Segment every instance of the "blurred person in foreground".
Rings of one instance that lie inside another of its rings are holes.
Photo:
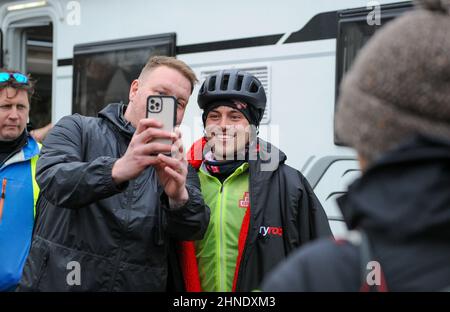
[[[323,240],[305,247],[289,259],[263,282],[262,289],[268,291],[438,291],[450,287],[450,244],[450,98],[450,0],[415,1],[416,9],[388,24],[364,47],[351,70],[343,81],[336,119],[338,135],[357,151],[363,173],[362,177],[350,186],[347,194],[337,200],[351,232],[346,237],[335,241]]]

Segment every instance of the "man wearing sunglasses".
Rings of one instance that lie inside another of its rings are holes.
[[[1,185],[0,206],[0,291],[14,290],[20,279],[23,267],[30,248],[34,217],[34,209],[39,191],[34,178],[36,165],[39,153],[39,147],[37,143],[29,134],[26,129],[30,108],[30,99],[34,90],[34,86],[27,75],[15,71],[0,69],[0,181]]]

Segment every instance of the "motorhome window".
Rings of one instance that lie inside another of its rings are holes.
[[[72,112],[90,116],[96,116],[99,111],[110,103],[119,102],[128,103],[129,88],[132,81],[138,77],[142,68],[150,57],[156,55],[162,55],[173,56],[175,53],[175,34],[130,39],[128,40],[110,41],[102,43],[87,44],[75,46],[74,51],[73,86],[73,95]]]
[[[386,5],[381,7],[381,11],[380,24],[369,23],[367,19],[370,10],[362,9],[358,9],[343,11],[338,14],[338,32],[336,50],[336,64],[335,105],[339,96],[339,87],[343,77],[352,65],[358,53],[361,49],[374,34],[379,29],[384,26],[389,22],[406,11],[412,8],[411,2],[403,2]],[[334,140],[336,145],[344,145],[342,141],[337,137],[335,131]],[[335,106],[335,110],[338,108]]]
[[[45,126],[51,122],[52,112],[52,103],[53,55],[53,26],[50,22],[48,25],[44,26],[29,27],[23,28],[23,35],[25,39],[23,47],[25,71],[30,74],[36,82],[36,87],[34,95],[31,99],[30,108],[30,123],[33,128],[40,128]]]
[[[338,47],[339,60],[338,58],[339,65],[338,67],[339,75],[338,80],[339,84],[344,74],[347,72],[355,59],[357,54],[360,50],[380,27],[376,25],[372,26],[368,25],[366,21],[353,21],[345,22],[340,25],[340,33]]]

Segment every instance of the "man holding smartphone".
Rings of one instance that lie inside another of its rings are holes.
[[[151,95],[168,95],[177,98],[177,124],[181,123],[187,103],[196,81],[195,73],[184,63],[171,57],[152,57],[130,88],[128,105],[111,104],[101,111],[97,118],[76,115],[65,117],[59,121],[45,139],[36,177],[41,190],[37,208],[37,217],[31,249],[18,290],[48,291],[166,291],[168,270],[168,251],[171,239],[202,239],[209,220],[209,210],[203,202],[196,173],[188,165],[184,157],[171,157],[164,155],[176,147],[179,155],[184,155],[179,131],[170,132],[162,130],[163,125],[158,121],[146,118],[147,98]],[[171,139],[173,146],[154,141],[158,139]]]
[[[271,144],[262,140],[257,137],[257,130],[263,116],[266,104],[266,94],[260,81],[249,73],[237,70],[223,70],[207,77],[199,92],[198,103],[203,112],[203,121],[205,128],[205,136],[195,144],[189,153],[191,164],[197,168],[205,201],[211,209],[211,220],[204,239],[193,242],[182,243],[181,265],[185,283],[185,289],[189,291],[251,291],[257,288],[264,276],[296,248],[319,237],[331,236],[326,214],[307,181],[300,172],[285,164],[287,156]]]

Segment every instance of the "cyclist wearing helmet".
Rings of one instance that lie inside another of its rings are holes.
[[[188,291],[250,291],[256,289],[266,274],[285,258],[291,251],[307,242],[320,237],[331,235],[326,215],[321,205],[307,181],[301,173],[285,164],[286,155],[271,144],[262,140],[257,137],[257,129],[262,119],[266,103],[265,91],[260,81],[249,73],[236,70],[224,70],[207,77],[199,92],[198,103],[203,112],[203,121],[205,129],[205,136],[194,144],[188,154],[191,165],[196,168],[200,179],[203,196],[211,211],[211,217],[207,232],[202,240],[182,243],[180,261],[184,282],[184,289]]]

